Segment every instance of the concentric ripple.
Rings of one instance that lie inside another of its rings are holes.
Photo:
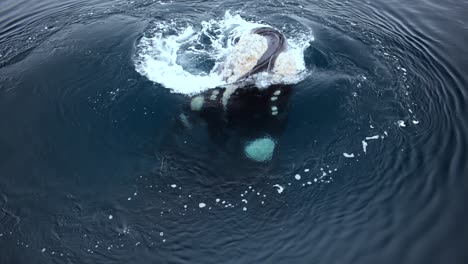
[[[468,123],[466,119],[468,100],[466,70],[466,3],[458,1],[438,2],[370,1],[147,1],[7,1],[0,3],[0,173],[0,263],[63,263],[467,263],[465,250],[468,216],[465,212]],[[182,109],[190,103],[187,96],[218,85],[209,75],[213,66],[228,48],[236,33],[232,28],[244,28],[258,24],[280,28],[300,50],[306,74],[292,88],[287,117],[264,162],[255,162],[236,150],[246,128],[232,125],[219,132],[210,127],[215,125],[200,119],[181,124]],[[168,64],[151,71],[144,67],[145,59],[158,57],[156,50],[166,45]]]

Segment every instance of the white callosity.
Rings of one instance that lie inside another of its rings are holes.
[[[226,109],[230,96],[235,92],[238,87],[233,85],[227,85],[226,88],[225,92],[223,93],[222,102],[224,108]]]
[[[226,90],[223,96],[223,106],[226,107],[229,99],[236,89],[242,87],[242,84],[234,83],[245,76],[256,66],[258,61],[268,49],[268,42],[266,38],[250,31],[249,33],[242,35],[232,51],[227,57],[224,63],[220,74],[223,80],[232,85],[226,85]],[[292,53],[288,51],[284,51],[279,54],[274,65],[273,69],[267,78],[274,83],[279,83],[283,80],[297,78],[297,68],[295,60]],[[251,76],[253,78],[265,78],[265,73],[261,73]],[[276,101],[280,92],[278,90],[271,99],[272,101]],[[277,115],[278,113],[277,109],[272,109],[272,115]]]
[[[274,115],[274,116],[278,114],[278,108],[275,106],[273,106],[271,107],[272,115]]]
[[[202,109],[204,102],[204,97],[202,96],[195,96],[191,101],[190,106],[192,111],[200,111]]]
[[[210,100],[216,100],[217,98],[217,94],[218,96],[219,92],[218,90],[213,90],[211,96],[210,95]]]
[[[298,72],[296,62],[294,55],[291,51],[287,50],[287,51],[280,53],[277,58],[274,67],[272,71],[272,79],[274,83],[279,83],[283,81],[289,82],[293,82],[297,77]]]
[[[228,56],[226,60],[222,71],[221,76],[227,83],[231,83],[235,82],[243,76],[247,74],[250,70],[254,68],[261,56],[265,53],[268,48],[268,42],[266,38],[257,34],[248,33],[243,35],[235,46],[232,52]]]
[[[221,72],[221,77],[228,83],[232,83],[237,81],[255,67],[258,61],[268,49],[268,42],[267,38],[252,32],[242,35],[232,52],[228,55],[225,61],[224,66]],[[291,51],[286,50],[278,54],[273,68],[267,77],[274,83],[279,83],[285,80],[292,80],[297,79],[298,69],[297,71],[296,59]],[[264,78],[265,75],[259,73],[259,78]]]

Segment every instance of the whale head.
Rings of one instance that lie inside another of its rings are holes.
[[[297,72],[295,65],[293,56],[288,52],[287,45],[287,41],[283,33],[278,30],[271,27],[258,27],[242,35],[234,47],[232,52],[226,58],[221,69],[220,74],[224,80],[229,84],[234,84],[238,87],[248,79],[258,73],[265,72],[272,74],[274,79],[278,81],[287,76],[295,76]]]

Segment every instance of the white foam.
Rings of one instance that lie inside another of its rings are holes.
[[[343,156],[347,158],[354,158],[355,157],[353,153],[349,154],[347,153],[343,153]]]
[[[199,208],[203,208],[207,206],[206,205],[205,203],[199,203]]]
[[[237,38],[246,32],[260,26],[269,26],[260,23],[247,21],[239,15],[231,15],[228,10],[222,19],[205,21],[198,25],[192,25],[173,20],[159,23],[142,37],[137,47],[137,53],[135,57],[135,65],[136,71],[150,80],[160,84],[174,92],[190,95],[196,94],[207,89],[226,84],[217,72],[222,62],[233,49]],[[307,74],[303,57],[303,53],[313,38],[311,31],[303,33],[296,33],[292,37],[285,32],[288,43],[288,50],[294,58],[299,75],[294,78],[282,79],[281,83],[295,83],[305,78]],[[272,74],[261,75],[255,80],[260,87],[267,86],[278,81],[273,80]],[[208,61],[215,62],[215,66],[209,71],[199,69],[193,64],[193,60],[204,62]],[[207,39],[211,42],[208,46]]]
[[[272,186],[277,188],[277,192],[280,194],[284,191],[284,187],[278,184],[276,184]]]
[[[368,144],[364,139],[362,142],[363,152],[366,153]]]
[[[375,140],[379,139],[380,136],[378,135],[373,135],[375,136],[370,136],[365,138],[365,140],[362,140],[362,144],[363,152],[365,153],[367,152],[367,148],[368,144],[366,140]],[[386,135],[388,135],[386,131],[383,133]],[[383,135],[382,138],[384,138]],[[346,155],[345,156],[346,158]],[[354,155],[353,156],[354,158]]]

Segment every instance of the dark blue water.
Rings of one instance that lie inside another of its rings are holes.
[[[0,4],[0,263],[468,263],[468,214],[465,210],[468,199],[468,127],[467,110],[468,26],[466,1],[246,1],[54,1],[21,1],[3,0]],[[306,66],[311,74],[304,80],[294,85],[289,99],[288,115],[277,134],[277,145],[271,162],[256,163],[229,149],[237,140],[243,124],[237,124],[220,142],[208,132],[209,121],[201,120],[189,131],[179,129],[177,118],[189,99],[147,79],[134,69],[139,40],[161,22],[174,21],[200,27],[201,21],[221,20],[227,10],[240,13],[246,20],[261,21],[278,28],[291,25],[312,28],[314,38],[304,53]],[[280,194],[276,184],[285,189]]]

